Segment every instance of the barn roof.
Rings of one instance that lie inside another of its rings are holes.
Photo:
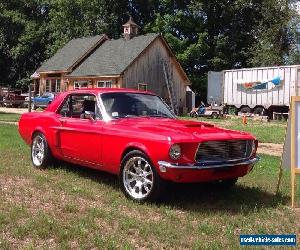
[[[59,50],[49,59],[42,64],[40,68],[38,68],[36,72],[63,71],[67,71],[79,61],[83,57],[90,51],[98,45],[101,41],[106,39],[108,37],[105,35],[96,35],[98,36],[80,38],[74,39],[70,41],[63,47]]]
[[[150,34],[137,36],[129,40],[122,38],[115,40],[107,40],[99,47],[87,58],[76,68],[75,68],[73,72],[68,75],[73,76],[88,76],[111,75],[118,75],[122,73],[160,34],[148,33]]]

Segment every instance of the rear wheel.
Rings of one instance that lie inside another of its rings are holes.
[[[251,113],[251,109],[247,106],[245,106],[241,108],[240,111],[242,113]]]
[[[50,149],[45,137],[42,133],[39,132],[35,134],[32,141],[31,150],[31,157],[33,165],[38,168],[43,168],[47,167],[48,164],[52,162],[54,158],[53,157],[51,153]]]
[[[194,118],[197,117],[197,116],[196,112],[190,112],[190,117]]]
[[[262,115],[263,115],[264,108],[262,107],[256,107],[255,109],[254,107],[253,113],[261,116]]]
[[[124,157],[122,161],[120,175],[120,180],[121,188],[125,195],[129,198],[141,202],[155,199],[159,197],[162,193],[164,184],[160,177],[153,166],[149,158],[145,154],[138,150],[133,150]]]
[[[217,112],[213,112],[211,115],[212,120],[213,119],[217,119],[218,117],[218,116]]]

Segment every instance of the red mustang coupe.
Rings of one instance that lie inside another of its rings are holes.
[[[216,181],[228,186],[235,184],[238,178],[243,176],[250,172],[258,159],[256,155],[257,141],[251,134],[219,128],[207,123],[182,120],[177,119],[160,97],[152,93],[125,89],[113,89],[88,89],[71,91],[60,94],[47,108],[44,112],[23,113],[19,123],[19,132],[22,137],[31,147],[31,154],[32,162],[35,167],[45,167],[55,158],[97,169],[119,175],[122,189],[126,196],[138,201],[142,201],[156,198],[161,194],[165,181],[169,181],[186,183]]]

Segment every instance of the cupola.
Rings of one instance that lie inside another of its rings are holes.
[[[133,20],[131,16],[130,19],[123,25],[124,31],[123,30],[123,35],[125,39],[125,40],[129,40],[135,36],[137,36],[138,32],[138,29],[139,27]]]

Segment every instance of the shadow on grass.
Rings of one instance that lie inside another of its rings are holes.
[[[158,201],[154,202],[151,204],[159,207],[166,206],[189,211],[205,213],[218,212],[224,212],[234,214],[246,214],[253,213],[265,208],[275,208],[279,206],[288,204],[289,200],[288,196],[280,194],[276,195],[272,192],[267,192],[258,187],[248,187],[240,184],[228,189],[222,189],[222,187],[209,183],[183,184],[169,183],[163,197]],[[76,174],[80,177],[87,178],[93,181],[107,185],[114,188],[117,192],[122,192],[120,188],[117,176],[105,172],[67,163],[62,163],[59,168]]]
[[[199,183],[195,184],[173,184],[169,187],[162,204],[196,212],[198,211],[203,212],[219,212],[225,211],[232,214],[241,213],[245,214],[250,213],[257,212],[262,209],[267,208],[274,208],[282,205],[286,205],[289,201],[289,197],[281,194],[276,195],[271,192],[267,192],[258,187],[249,187],[238,184],[232,188],[224,189],[222,187],[209,183]]]
[[[117,176],[111,174],[106,172],[94,169],[93,169],[79,165],[60,161],[53,166],[51,166],[51,168],[56,169],[60,169],[64,170],[68,172],[72,172],[74,174],[78,175],[79,177],[88,179],[98,183],[102,183],[108,185],[116,190],[120,189],[119,188],[119,185]]]

